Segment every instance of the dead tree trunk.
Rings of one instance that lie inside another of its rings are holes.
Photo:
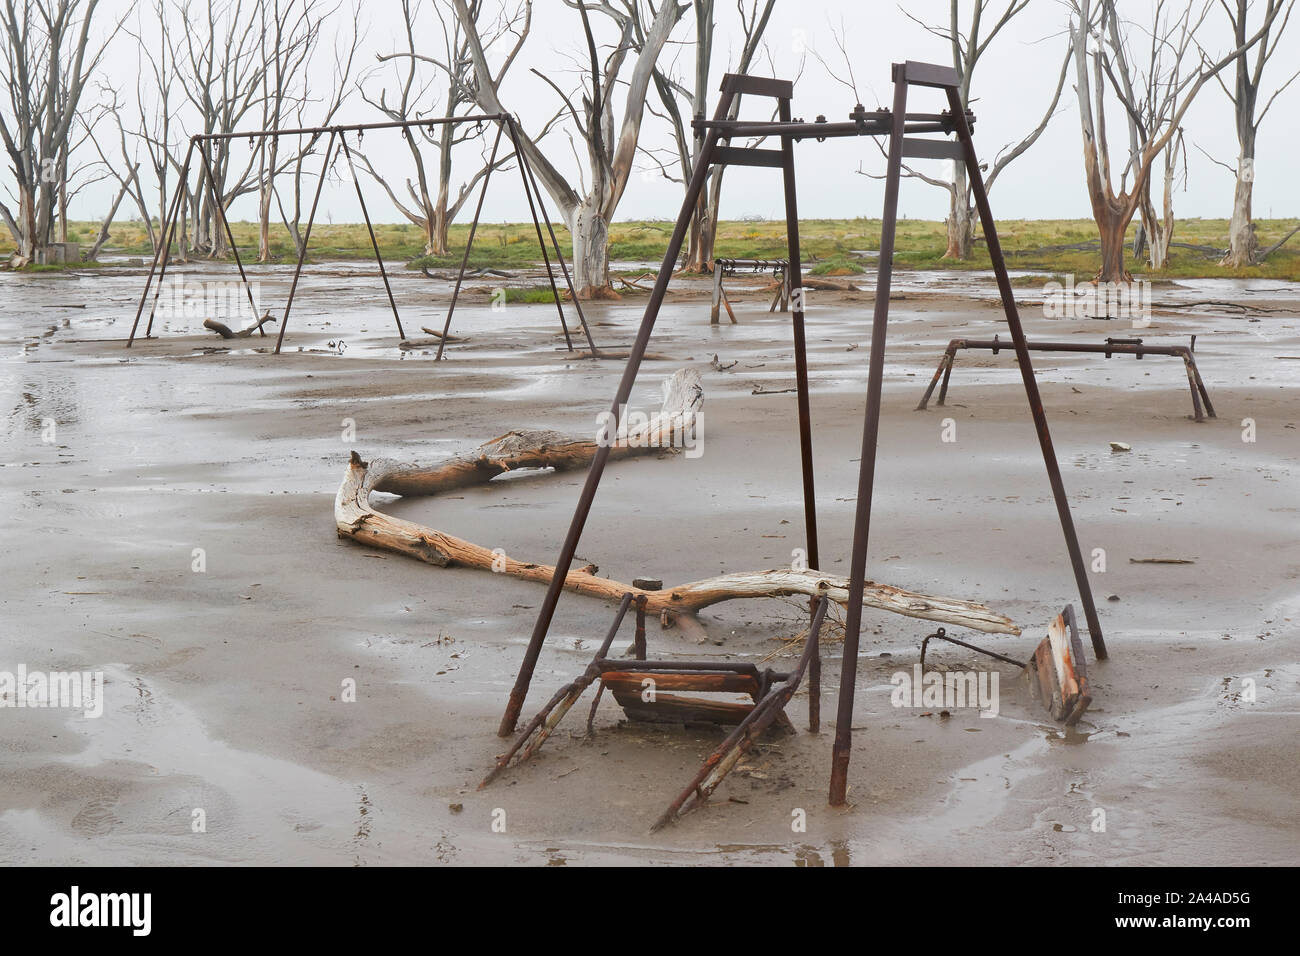
[[[1255,191],[1255,141],[1256,127],[1249,122],[1238,129],[1239,153],[1236,163],[1236,186],[1232,193],[1232,215],[1227,236],[1227,255],[1223,257],[1222,264],[1237,269],[1256,264],[1260,250],[1260,243],[1255,233],[1255,221],[1251,209],[1251,200]],[[1253,111],[1253,97],[1250,103]]]
[[[968,195],[967,173],[963,163],[954,163],[954,177],[950,194],[950,212],[947,221],[947,248],[943,257],[950,259],[967,260],[971,256],[974,238],[974,218]]]

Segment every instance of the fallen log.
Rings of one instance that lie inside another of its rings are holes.
[[[353,452],[353,461],[366,471],[370,486],[368,490],[407,496],[429,496],[472,485],[485,483],[504,473],[517,470],[550,468],[556,471],[568,471],[588,466],[601,442],[595,432],[590,438],[568,436],[550,430],[515,430],[488,441],[470,455],[453,458],[429,467],[378,459],[368,466]],[[665,381],[662,410],[647,419],[625,415],[617,433],[603,439],[611,444],[610,460],[658,452],[669,447],[683,447],[694,429],[705,395],[698,371],[682,369]]]
[[[432,528],[379,512],[369,502],[373,491],[408,496],[428,496],[489,481],[501,474],[527,468],[551,468],[561,472],[587,466],[602,442],[596,438],[577,438],[547,430],[511,431],[480,446],[475,453],[426,467],[379,458],[367,464],[354,450],[334,504],[338,535],[442,567],[459,566],[493,571],[545,584],[556,574],[552,566],[517,559]],[[746,598],[825,595],[843,606],[848,600],[848,579],[813,571],[788,568],[728,574],[667,589],[648,590],[599,576],[590,567],[568,570],[564,586],[572,591],[617,602],[629,593],[646,598],[646,611],[660,614],[664,622],[728,600]],[[664,382],[664,402],[659,413],[638,422],[626,415],[617,432],[602,439],[612,444],[610,458],[622,458],[685,445],[704,402],[699,372],[683,368]],[[1010,620],[977,603],[911,592],[887,585],[868,582],[862,603],[866,606],[992,633],[1020,633]]]
[[[334,504],[338,535],[441,567],[459,566],[493,571],[546,585],[556,572],[552,566],[515,558],[440,531],[380,512],[369,503],[374,491],[408,495],[427,495],[488,481],[500,474],[523,467],[576,468],[588,462],[598,446],[594,440],[567,438],[552,432],[511,432],[480,447],[481,454],[452,460],[431,468],[378,459],[367,464],[354,450]],[[746,598],[825,595],[843,606],[848,601],[848,579],[815,571],[788,568],[727,574],[662,590],[648,590],[598,576],[591,566],[567,571],[564,587],[575,592],[616,602],[628,594],[646,597],[646,610],[660,615],[664,622],[724,601]],[[862,600],[865,606],[991,633],[1019,634],[1019,629],[1007,618],[976,602],[917,593],[869,581]],[[671,378],[664,409],[629,435],[620,428],[623,439],[611,452],[621,457],[672,444],[673,437],[683,435],[703,401],[697,373],[682,369]]]
[[[414,338],[402,340],[399,344],[400,349],[407,350],[437,346],[443,343],[461,343],[469,341],[469,337],[463,337],[449,334],[444,337],[442,333],[427,327],[422,327],[422,331],[428,334],[431,338],[424,339]]]
[[[210,318],[204,320],[203,327],[215,332],[224,339],[244,338],[251,337],[255,332],[266,335],[262,328],[267,323],[275,324],[277,320],[272,317],[269,311],[266,311],[254,325],[236,331],[231,329],[225,324]]]
[[[376,511],[367,500],[376,483],[372,478],[375,467],[381,481],[388,463],[380,460],[368,465],[354,453],[336,499],[335,511],[337,534],[374,547],[415,558],[440,567],[458,566],[493,571],[547,585],[555,573],[553,566],[513,558],[434,529]],[[847,578],[807,570],[781,569],[727,574],[658,591],[649,591],[597,575],[586,569],[573,569],[566,574],[565,589],[614,602],[630,592],[635,597],[645,595],[647,612],[672,615],[695,612],[717,603],[744,598],[825,595],[846,606],[850,587]],[[962,626],[988,633],[1020,634],[1011,620],[978,603],[917,593],[884,584],[867,582],[862,605],[911,617]]]

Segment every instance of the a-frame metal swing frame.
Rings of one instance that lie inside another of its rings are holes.
[[[435,359],[441,360],[468,264],[487,189],[496,166],[496,157],[503,133],[509,134],[568,351],[575,351],[551,263],[552,252],[557,260],[592,356],[599,355],[547,212],[538,181],[522,145],[517,123],[510,114],[498,113],[372,123],[284,129],[279,128],[192,136],[165,221],[159,224],[162,242],[153,259],[126,346],[133,345],[155,275],[158,279],[146,322],[145,337],[149,337],[170,258],[170,252],[187,191],[185,187],[196,150],[202,162],[199,189],[205,190],[225,233],[255,322],[258,317],[252,290],[215,182],[209,151],[211,142],[244,138],[251,140],[292,135],[328,135],[324,156],[277,337],[274,354],[281,352],[289,317],[306,256],[324,181],[340,152],[346,159],[400,339],[406,338],[347,139],[349,132],[361,137],[366,131],[400,129],[405,137],[417,129],[448,125],[496,122],[497,132],[483,178]],[[549,236],[550,250],[542,234],[543,222]],[[257,329],[261,336],[267,335],[259,323]]]
[[[829,791],[830,805],[845,804],[863,597],[866,570],[901,166],[905,157],[946,159],[964,162],[981,222],[1096,658],[1108,655],[1016,304],[971,135],[974,117],[961,104],[957,72],[949,67],[910,61],[893,65],[893,108],[868,112],[858,105],[847,122],[805,121],[791,119],[792,82],[732,74],[725,76],[714,119],[696,118],[692,126],[706,137],[611,409],[616,424],[633,387],[697,201],[712,166],[719,164],[778,167],[783,173],[790,263],[800,262],[793,151],[795,140],[859,136],[887,136],[889,140],[882,229],[872,328],[865,413],[839,695]],[[595,454],[544,599],[498,731],[508,737],[514,730],[559,599],[611,449],[603,444]],[[809,567],[819,567],[802,287],[799,267],[790,272],[801,464]],[[778,100],[778,120],[752,123],[728,117],[738,95],[768,96]],[[937,114],[906,113],[908,93],[910,86],[937,88],[946,94],[949,109]],[[735,137],[779,137],[780,149],[732,147],[728,142]],[[924,133],[955,134],[955,139],[920,137]],[[813,660],[810,678],[820,663]],[[809,701],[814,714],[819,702]]]

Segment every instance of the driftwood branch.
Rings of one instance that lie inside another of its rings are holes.
[[[334,503],[338,535],[442,567],[457,566],[489,570],[545,584],[557,573],[552,566],[514,558],[438,530],[380,512],[369,503],[375,491],[404,495],[430,495],[485,482],[499,475],[522,468],[553,468],[560,472],[588,465],[600,443],[595,439],[568,437],[549,431],[514,431],[488,442],[473,453],[428,468],[381,459],[366,463],[354,451]],[[842,605],[848,600],[848,579],[815,571],[788,568],[727,574],[658,591],[649,591],[597,575],[593,567],[569,570],[564,585],[571,591],[616,602],[629,593],[646,598],[646,610],[667,619],[729,600],[745,598],[824,595]],[[621,458],[683,444],[704,401],[698,373],[683,369],[669,379],[663,409],[639,426],[619,428],[610,457]],[[978,603],[912,592],[868,581],[863,600],[864,606],[992,633],[1019,634],[1019,629],[1007,618]]]
[[[267,310],[255,324],[236,331],[232,330],[224,324],[214,319],[205,319],[203,325],[210,330],[215,332],[224,339],[244,338],[251,337],[255,332],[265,335],[261,327],[268,323],[274,324],[276,321]]]
[[[442,333],[427,327],[422,327],[422,331],[432,337],[428,339],[406,339],[399,343],[399,348],[406,350],[433,346],[441,344],[444,340],[448,343],[462,343],[470,340],[469,338],[449,334],[444,337]]]

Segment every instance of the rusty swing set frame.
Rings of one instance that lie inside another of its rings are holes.
[[[543,200],[542,192],[526,153],[520,147],[520,135],[516,120],[508,113],[485,113],[464,116],[284,129],[274,128],[192,136],[165,221],[159,224],[163,241],[155,253],[126,346],[132,347],[156,273],[157,281],[145,329],[145,339],[151,336],[154,317],[170,258],[170,251],[187,192],[185,187],[196,150],[202,162],[199,190],[205,188],[232,252],[255,323],[258,319],[257,306],[217,187],[208,148],[209,143],[223,140],[276,138],[291,135],[329,135],[275,345],[274,354],[280,354],[324,182],[340,152],[345,156],[400,340],[407,340],[347,140],[347,133],[357,133],[358,144],[366,131],[400,129],[405,139],[415,129],[459,124],[496,122],[497,128],[441,335],[436,360],[442,359],[492,173],[503,133],[508,131],[568,351],[575,351],[551,262],[552,251],[559,265],[583,333],[593,356],[598,353]],[[550,250],[542,234],[543,222],[550,239]],[[256,329],[263,338],[266,334],[259,322]]]
[[[901,167],[904,157],[954,160],[965,164],[987,245],[1095,655],[1099,660],[1107,657],[1103,635],[1001,247],[971,135],[974,116],[962,106],[954,68],[910,61],[892,65],[893,106],[868,112],[859,104],[843,122],[792,120],[791,81],[727,74],[713,120],[696,117],[692,126],[706,136],[637,335],[610,409],[616,423],[625,407],[647,347],[701,189],[714,164],[779,168],[783,175],[789,263],[800,262],[793,147],[797,140],[886,135],[889,141],[881,239],[872,328],[866,400],[835,733],[829,785],[829,804],[840,807],[846,802],[863,596],[866,572]],[[811,730],[818,730],[820,703],[820,657],[818,635],[828,599],[821,595],[810,600],[810,625],[804,653],[794,674],[761,682],[752,708],[655,825],[662,825],[707,796],[789,698],[805,671],[810,683],[809,720]],[[543,645],[611,450],[603,444],[594,456],[498,730],[501,737],[513,735]],[[808,567],[820,568],[814,480],[808,373],[800,269],[790,269],[792,321]],[[626,595],[610,632],[585,676],[562,690],[524,730],[484,783],[488,783],[522,750],[521,760],[535,752],[582,690],[607,672],[606,654],[632,599]],[[745,95],[777,99],[777,119],[761,122],[727,118],[737,97]],[[936,88],[946,94],[948,109],[938,113],[907,113],[908,90],[912,87]],[[633,647],[634,659],[617,664],[622,672],[648,673],[642,618]],[[780,149],[731,147],[733,137],[779,138]],[[705,662],[678,661],[674,668],[680,672],[705,669]],[[945,138],[925,138],[926,133],[943,134]],[[724,689],[725,677],[711,689]]]

